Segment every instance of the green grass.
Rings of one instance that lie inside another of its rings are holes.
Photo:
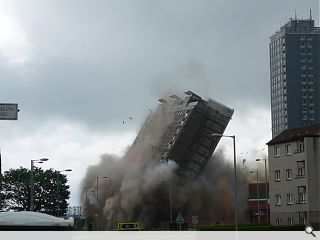
[[[241,231],[304,231],[305,227],[304,225],[283,226],[273,226],[269,224],[263,223],[261,224],[242,224],[238,225],[238,230]],[[214,224],[210,225],[196,227],[197,232],[198,231],[234,231],[235,229],[235,225],[231,224]]]

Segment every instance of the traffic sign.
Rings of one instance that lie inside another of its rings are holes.
[[[179,211],[177,218],[176,219],[176,223],[182,223],[180,224],[184,223],[184,219],[180,212]]]
[[[135,222],[131,222],[133,223],[118,223],[118,231],[126,231],[139,230],[139,223]]]
[[[193,225],[198,224],[198,216],[192,216],[192,223],[195,224]]]
[[[18,118],[18,104],[6,103],[0,103],[0,120],[17,120]]]

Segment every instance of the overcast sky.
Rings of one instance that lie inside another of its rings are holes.
[[[168,94],[178,94],[190,89],[204,98],[210,97],[236,109],[225,134],[236,134],[238,158],[247,158],[248,162],[264,155],[265,142],[271,139],[268,38],[296,12],[298,17],[309,17],[309,8],[318,27],[319,19],[319,5],[317,0],[270,0],[266,1],[248,0],[71,0],[0,0],[0,103],[18,103],[20,109],[18,121],[0,121],[0,145],[4,170],[21,166],[30,167],[30,160],[45,157],[51,159],[41,167],[62,170],[70,167],[74,171],[68,174],[71,191],[70,205],[78,205],[80,183],[88,166],[98,162],[101,154],[108,153],[121,154],[133,140],[149,110],[156,108],[158,99]],[[232,157],[232,144],[229,139],[223,139],[218,146],[226,149],[226,155]]]

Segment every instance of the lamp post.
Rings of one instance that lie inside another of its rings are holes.
[[[99,228],[99,188],[98,183],[99,185],[99,179],[105,179],[109,177],[103,176],[97,176],[96,179],[96,229],[98,232]]]
[[[226,135],[215,133],[210,136],[215,137],[228,137],[233,139],[233,143],[234,163],[234,175],[235,193],[235,198],[234,202],[235,206],[235,231],[238,231],[238,219],[237,200],[238,196],[237,181],[237,177],[236,160],[236,150],[235,139],[235,135]]]
[[[259,178],[258,171],[254,172],[255,171],[250,171],[250,173],[256,173],[256,179],[257,177],[256,181],[257,197],[258,201],[257,202],[258,207],[257,205],[258,209],[258,223],[260,223],[260,204],[259,189]]]
[[[265,190],[266,198],[267,214],[267,222],[269,222],[269,202],[268,189],[268,185],[267,187],[268,183],[267,172],[267,167],[266,165],[267,159],[256,159],[256,161],[259,161],[264,160],[265,166]]]
[[[172,197],[171,188],[171,184],[167,181],[162,181],[162,183],[164,183],[168,184],[169,190],[169,194],[170,208],[170,223],[172,223],[172,215],[173,217],[172,210]]]
[[[70,172],[73,170],[71,169],[67,169],[63,170],[56,171],[58,172],[57,179],[57,214],[58,216],[62,215],[60,213],[60,174],[63,172]]]
[[[85,226],[87,231],[88,229],[88,220],[87,222],[88,214],[88,192],[91,193],[95,192],[95,190],[87,190],[85,187]]]
[[[30,176],[31,174],[30,179],[30,211],[34,211],[34,195],[33,197],[34,193],[34,162],[42,163],[49,160],[48,158],[40,158],[42,159],[32,160],[31,161],[31,171]]]

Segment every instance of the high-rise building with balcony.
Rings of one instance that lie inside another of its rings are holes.
[[[300,19],[294,18],[280,28],[276,33],[271,36],[271,41],[269,46],[270,54],[271,107],[272,127],[272,136],[274,137],[286,129],[301,127],[319,122],[320,118],[320,28],[316,27],[310,13],[310,19]]]

